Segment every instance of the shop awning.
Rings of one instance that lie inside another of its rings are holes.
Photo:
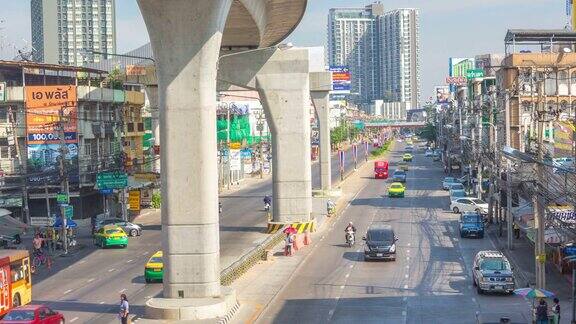
[[[152,187],[154,184],[153,182],[136,179],[132,176],[129,176],[128,181],[128,189],[139,189]]]
[[[21,234],[25,231],[28,226],[20,221],[12,217],[12,212],[6,209],[0,208],[0,235],[12,236],[16,234]]]

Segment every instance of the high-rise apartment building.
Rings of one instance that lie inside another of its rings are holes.
[[[378,2],[362,8],[336,8],[330,9],[328,20],[328,57],[330,66],[349,66],[352,78],[352,93],[357,95],[357,101],[362,104],[368,104],[375,100],[384,100],[388,102],[410,102],[412,108],[418,108],[420,97],[419,33],[419,14],[417,9],[398,9],[386,12],[383,4]]]
[[[97,62],[104,58],[99,54],[93,54],[92,51],[106,53],[116,53],[115,8],[115,0],[31,0],[31,10],[32,44],[34,48],[33,57],[35,61],[49,63],[81,66],[87,63]]]
[[[420,74],[419,51],[419,13],[417,9],[398,9],[386,13],[380,17],[379,21],[382,38],[382,48],[381,57],[383,98],[392,102],[410,102],[412,108],[418,108],[420,99]]]

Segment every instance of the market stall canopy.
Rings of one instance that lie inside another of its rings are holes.
[[[28,227],[26,224],[12,217],[12,212],[6,209],[0,208],[0,236],[12,236],[18,234],[22,234]]]

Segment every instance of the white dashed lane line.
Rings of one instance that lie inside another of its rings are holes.
[[[71,323],[72,323],[79,319],[79,317],[75,317],[71,319],[70,322]]]

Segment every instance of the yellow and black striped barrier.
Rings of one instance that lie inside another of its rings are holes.
[[[315,221],[311,221],[307,222],[297,222],[288,224],[284,223],[274,222],[269,222],[268,224],[267,233],[270,234],[274,234],[276,233],[285,226],[290,225],[297,230],[297,233],[305,233],[306,231],[313,232],[315,231]]]

